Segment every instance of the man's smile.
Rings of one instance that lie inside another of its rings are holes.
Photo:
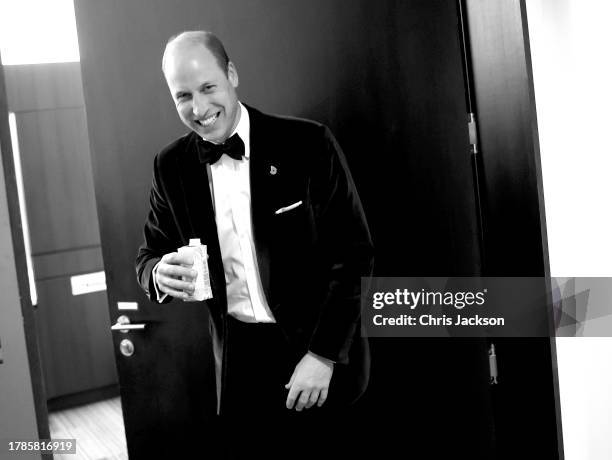
[[[220,114],[220,112],[218,112],[204,119],[198,120],[194,120],[196,124],[206,128],[207,127],[211,126],[218,118]]]

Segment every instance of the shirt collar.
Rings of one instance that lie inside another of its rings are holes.
[[[241,102],[238,102],[240,109],[240,118],[238,123],[231,135],[236,133],[242,140],[246,149],[244,154],[246,159],[249,159],[250,153],[250,120],[249,115],[247,110]]]

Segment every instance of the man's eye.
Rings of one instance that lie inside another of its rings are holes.
[[[210,91],[214,90],[215,86],[216,85],[208,85],[204,87],[204,89],[206,92],[210,92]]]
[[[182,93],[177,95],[177,100],[181,101],[184,100],[188,99],[189,95],[186,93]]]

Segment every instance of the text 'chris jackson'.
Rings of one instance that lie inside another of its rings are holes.
[[[482,316],[475,312],[476,309],[482,311],[486,302],[487,289],[476,291],[430,291],[423,289],[416,291],[398,288],[393,291],[381,291],[372,293],[371,306],[377,312],[371,316],[373,326],[423,326],[427,327],[462,326],[476,327],[481,326],[505,326],[505,319],[501,317]],[[474,307],[467,310],[460,314],[458,314],[467,307]],[[421,310],[418,315],[414,313],[417,308]],[[409,313],[401,313],[407,309]],[[445,308],[450,311],[444,313]],[[424,308],[429,310],[423,313]]]

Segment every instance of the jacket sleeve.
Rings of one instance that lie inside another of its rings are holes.
[[[155,266],[165,254],[176,251],[176,242],[180,241],[175,222],[164,191],[163,182],[160,174],[159,155],[155,158],[152,184],[150,192],[150,209],[144,227],[144,241],[138,250],[135,265],[138,283],[152,302],[158,303],[167,303],[172,300],[172,296],[166,296],[162,301],[158,302],[152,272]]]
[[[311,174],[310,192],[323,256],[329,270],[327,274],[327,292],[321,308],[320,316],[309,345],[309,350],[314,353],[340,363],[348,363],[348,352],[355,335],[360,332],[361,306],[361,277],[368,277],[372,274],[374,259],[374,251],[364,212],[344,155],[339,145],[328,128],[324,127],[322,155],[316,155]]]

